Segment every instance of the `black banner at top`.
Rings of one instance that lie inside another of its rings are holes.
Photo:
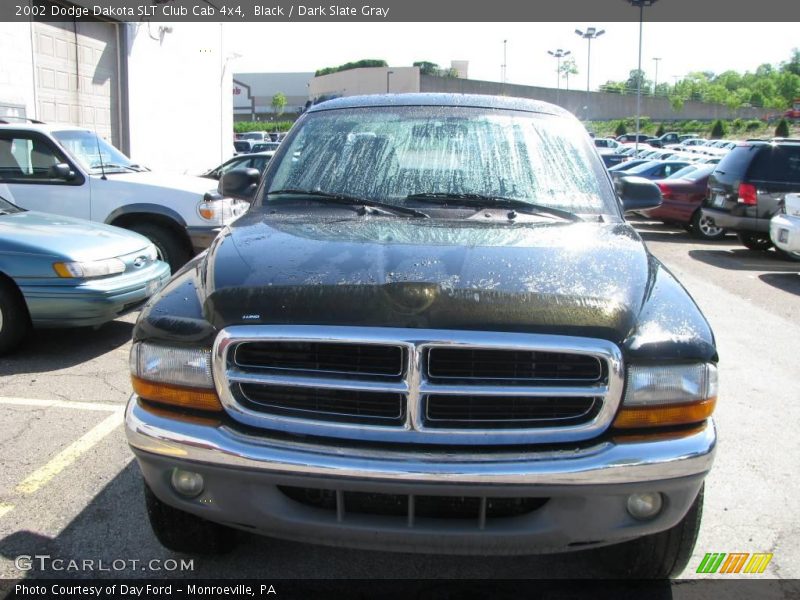
[[[225,22],[552,22],[581,20],[611,22],[638,21],[641,13],[648,22],[787,22],[800,21],[800,3],[795,0],[624,0],[492,0],[487,3],[472,0],[145,0],[1,0],[0,5],[0,21],[51,20],[55,21],[74,20]],[[736,43],[725,37],[723,28],[715,29],[715,43]]]

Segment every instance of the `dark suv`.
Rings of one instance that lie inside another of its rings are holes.
[[[740,143],[725,156],[710,177],[707,196],[703,206],[703,214],[713,219],[716,225],[736,233],[742,244],[752,250],[766,250],[773,246],[769,233],[770,220],[780,209],[780,202],[787,193],[800,192],[800,141],[776,140],[771,142],[759,141]]]

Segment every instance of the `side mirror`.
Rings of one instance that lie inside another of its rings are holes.
[[[65,163],[60,163],[51,167],[49,175],[53,178],[65,180],[66,181],[70,181],[74,180],[76,176],[75,172],[71,169],[69,165]]]
[[[620,177],[615,184],[619,196],[622,202],[624,212],[638,211],[655,208],[661,205],[662,199],[661,192],[657,185],[650,181],[644,178],[635,176]]]
[[[218,192],[223,196],[232,197],[247,200],[252,200],[260,180],[261,174],[259,169],[249,168],[243,169],[233,169],[224,174],[220,179],[218,187]]]

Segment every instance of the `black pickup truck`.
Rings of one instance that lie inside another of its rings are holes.
[[[134,392],[126,411],[126,434],[143,473],[150,523],[162,545],[181,552],[214,552],[231,547],[236,529],[307,542],[388,550],[489,555],[563,552],[607,546],[602,554],[617,574],[660,578],[679,573],[688,562],[699,529],[704,479],[712,464],[717,439],[711,417],[717,396],[717,353],[711,328],[687,292],[649,251],[623,216],[624,211],[657,206],[661,196],[653,183],[632,177],[623,180],[617,193],[585,130],[572,115],[548,103],[486,96],[410,94],[343,98],[313,106],[299,119],[265,171],[230,171],[220,181],[220,193],[254,198],[250,211],[221,233],[206,253],[190,262],[150,300],[136,324],[130,362]]]

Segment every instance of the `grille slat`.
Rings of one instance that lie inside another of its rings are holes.
[[[592,418],[596,413],[597,399],[592,397],[533,397],[497,396],[491,398],[467,395],[459,396],[429,395],[425,401],[427,426],[438,428],[458,427],[463,428],[490,427],[537,427],[580,423]]]
[[[265,341],[240,344],[235,351],[234,361],[238,366],[253,369],[264,369],[284,371],[302,371],[331,374],[399,377],[403,370],[403,351],[401,347],[370,344],[353,344],[314,342]]]
[[[394,393],[320,389],[316,388],[299,388],[284,386],[269,386],[239,383],[239,390],[243,400],[255,410],[266,413],[294,417],[358,423],[367,423],[375,425],[402,425],[405,418],[405,400],[403,395]]]
[[[432,381],[439,379],[467,379],[537,381],[574,381],[591,382],[600,380],[603,376],[602,364],[597,358],[587,355],[531,350],[476,349],[470,348],[433,348],[429,350],[428,363],[428,372]]]

